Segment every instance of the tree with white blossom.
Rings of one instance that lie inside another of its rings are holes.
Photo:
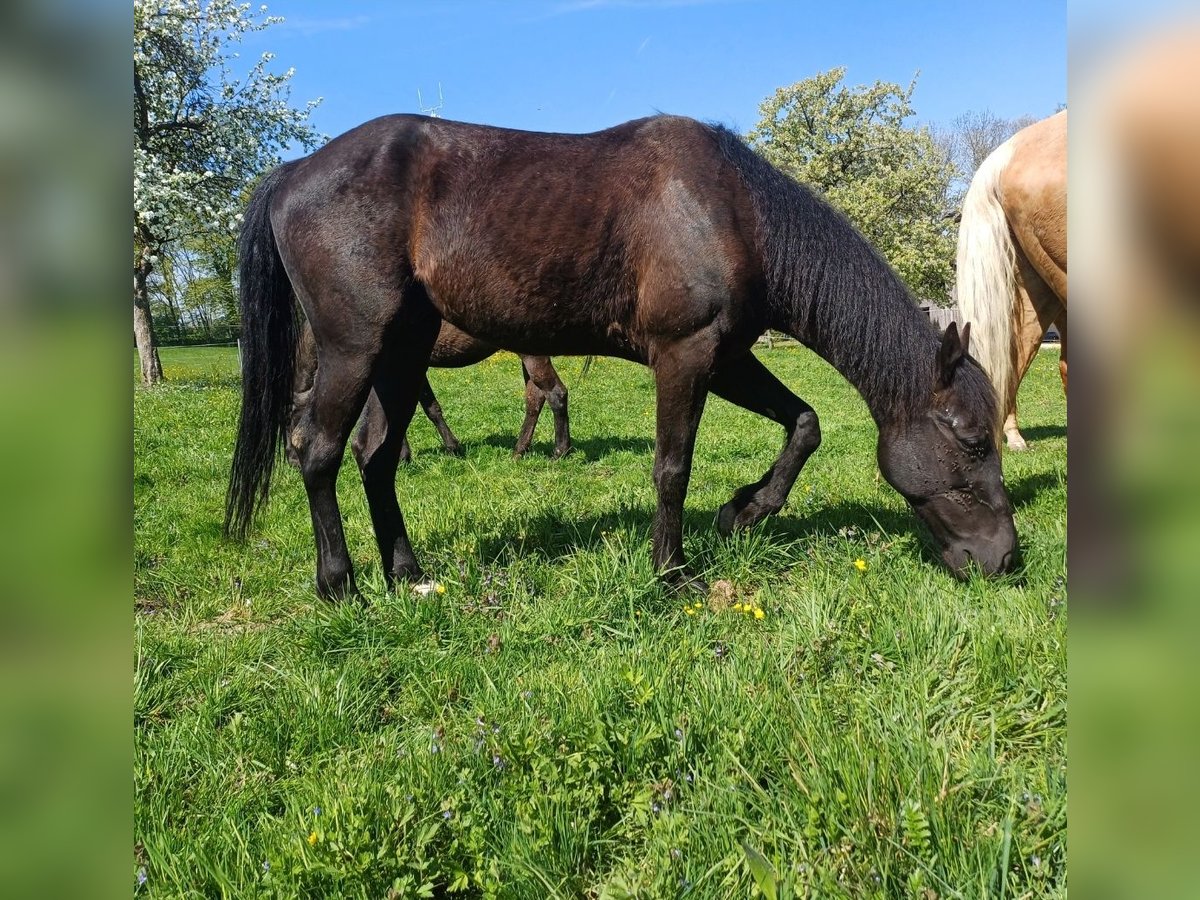
[[[288,84],[294,70],[277,74],[267,69],[274,55],[266,53],[240,78],[230,69],[244,34],[264,29],[282,20],[230,0],[134,0],[134,330],[144,383],[153,384],[163,378],[152,329],[148,284],[160,255],[171,245],[196,234],[238,229],[243,190],[256,178],[279,163],[283,151],[297,144],[311,150],[321,139],[307,120],[319,99],[297,109],[290,106]]]

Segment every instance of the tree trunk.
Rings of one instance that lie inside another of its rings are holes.
[[[143,251],[139,253],[135,262],[134,281],[134,332],[140,363],[143,384],[149,386],[161,382],[163,378],[162,368],[153,332],[148,288],[147,283],[152,266],[148,252]]]

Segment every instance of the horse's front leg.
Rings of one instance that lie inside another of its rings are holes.
[[[676,588],[707,594],[707,585],[690,571],[683,551],[682,538],[683,509],[691,470],[697,430],[709,387],[711,353],[696,338],[655,354],[653,366],[656,382],[656,399],[657,415],[654,475],[658,499],[652,535],[652,553],[654,564],[666,582]]]
[[[530,357],[521,357],[521,364],[525,387],[526,413],[512,453],[514,459],[519,459],[527,452],[532,442],[536,426],[546,399],[545,393],[532,379],[528,364]]]
[[[717,528],[725,536],[737,528],[748,527],[782,508],[802,467],[822,441],[816,412],[786,387],[750,352],[746,355],[723,365],[712,379],[711,390],[723,399],[777,422],[784,427],[786,434],[785,444],[776,461],[758,481],[740,488],[718,513]]]

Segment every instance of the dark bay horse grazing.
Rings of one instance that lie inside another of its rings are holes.
[[[226,529],[243,536],[266,493],[279,446],[286,434],[297,449],[317,542],[317,591],[330,598],[356,590],[334,484],[353,424],[373,388],[386,422],[385,436],[360,468],[388,581],[424,577],[411,547],[394,488],[401,441],[415,408],[442,320],[498,346],[531,355],[610,355],[647,363],[655,376],[657,412],[654,476],[658,497],[652,536],[652,560],[670,584],[704,590],[687,566],[682,543],[682,515],[698,423],[709,391],[781,424],[786,438],[778,459],[757,482],[738,489],[717,515],[721,532],[751,525],[781,508],[804,462],[821,442],[817,416],[749,351],[766,327],[789,333],[826,359],[860,390],[880,430],[877,457],[883,474],[928,526],[950,568],[961,574],[972,561],[988,574],[1011,568],[1017,537],[992,433],[996,397],[984,373],[967,353],[968,330],[948,329],[941,341],[892,270],[840,214],[762,159],[728,129],[663,115],[584,135],[531,133],[400,114],[373,120],[267,175],[250,201],[240,240],[243,337],[243,404],[227,502]],[[318,362],[313,388],[292,403],[296,342],[296,301],[312,326]]]
[[[1052,323],[1060,334],[1060,372],[1065,392],[1067,384],[1067,114],[1065,110],[1019,131],[990,154],[977,170],[964,201],[957,251],[957,301],[963,316],[975,325],[975,355],[992,380],[1000,401],[998,427],[1012,450],[1028,448],[1017,426],[1017,391]]]
[[[549,358],[544,356],[520,356],[525,385],[526,414],[513,451],[513,458],[521,458],[529,449],[542,408],[548,401],[553,413],[555,426],[555,448],[551,457],[558,459],[572,451],[568,412],[568,392]],[[430,356],[429,366],[436,368],[461,368],[483,361],[498,352],[499,348],[479,340],[443,321]],[[385,439],[387,420],[376,394],[372,391],[366,403],[352,445],[355,457],[361,463],[372,456],[376,447]],[[310,327],[306,323],[302,332],[296,365],[295,394],[304,396],[313,386],[317,366],[316,344]],[[429,381],[425,379],[418,401],[441,438],[446,451],[454,455],[461,454],[461,444],[449,427]],[[406,435],[401,442],[400,460],[405,463],[412,458]],[[298,466],[298,453],[289,441],[287,447],[289,459]]]

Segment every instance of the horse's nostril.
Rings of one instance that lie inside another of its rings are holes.
[[[1014,553],[1010,549],[1003,557],[1000,564],[999,571],[1004,572],[1010,571],[1013,565],[1014,559]]]

